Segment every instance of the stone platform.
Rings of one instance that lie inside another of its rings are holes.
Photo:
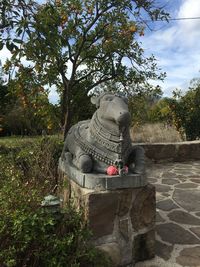
[[[143,174],[131,174],[129,173],[123,176],[116,175],[112,176],[104,175],[106,174],[92,173],[83,173],[74,166],[73,165],[71,159],[67,156],[64,162],[60,157],[59,164],[59,170],[63,173],[67,173],[71,180],[72,180],[79,185],[84,188],[98,190],[96,191],[114,190],[118,189],[135,188],[142,187],[147,185],[147,178],[145,173]]]
[[[175,163],[170,163],[152,164],[147,167],[148,172],[149,182],[156,186],[157,209],[156,228],[156,257],[152,260],[139,262],[134,266],[139,267],[200,267],[200,161],[191,161],[193,162]]]
[[[127,177],[133,180],[132,183],[125,186],[125,182],[116,184],[119,188],[109,188],[113,190],[108,190],[108,187],[104,188],[95,186],[94,189],[84,187],[80,185],[80,179],[77,184],[77,179],[68,179],[65,169],[59,164],[60,177],[63,183],[62,193],[64,204],[72,200],[75,207],[84,211],[85,219],[93,234],[91,241],[95,246],[109,254],[113,262],[113,267],[120,266],[134,266],[136,262],[152,258],[155,256],[155,221],[156,217],[155,200],[155,186],[146,183],[146,177],[144,186],[138,187],[139,178],[134,182],[134,177],[124,176],[123,177],[113,176],[112,179],[116,178],[117,180],[126,181]],[[100,178],[93,173],[93,180]],[[105,174],[102,178],[109,179]],[[137,179],[138,175],[135,176]]]

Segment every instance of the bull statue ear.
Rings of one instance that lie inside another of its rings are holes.
[[[91,99],[91,103],[95,105],[96,105],[97,108],[99,108],[99,97],[92,96]]]
[[[128,98],[124,96],[123,99],[126,104],[128,104]]]

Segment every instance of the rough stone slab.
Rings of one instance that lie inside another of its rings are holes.
[[[171,185],[177,184],[181,182],[180,181],[176,179],[172,178],[170,179],[162,179],[162,184]]]
[[[142,187],[148,184],[147,183],[146,175],[144,174],[138,175],[140,174],[130,174],[123,176],[116,175],[114,176],[110,176],[102,174],[90,173],[86,174],[81,172],[74,166],[72,164],[67,158],[65,162],[60,159],[59,162],[59,170],[66,174],[69,177],[79,185],[82,187],[91,189],[100,190],[111,190],[129,188],[133,188]]]
[[[159,192],[169,192],[171,189],[171,187],[166,185],[156,184],[155,183],[156,189],[156,191]]]
[[[168,159],[173,159],[175,154],[176,154],[176,146],[172,144],[160,143],[161,144],[157,143],[158,144],[153,143],[155,144],[141,144],[145,150],[145,154],[147,157],[156,161],[158,161],[166,159],[166,154]]]
[[[151,258],[155,255],[155,218],[156,211],[155,190],[155,186],[148,184],[142,187],[126,188],[119,188],[111,190],[102,190],[102,187],[92,189],[79,185],[77,180],[69,179],[69,174],[66,173],[65,169],[60,169],[60,185],[63,184],[60,188],[62,192],[62,196],[65,196],[63,205],[72,200],[75,208],[83,210],[85,219],[92,233],[91,242],[100,249],[109,255],[112,259],[115,265],[113,266],[132,266],[140,259],[145,260]],[[123,179],[124,177],[119,177]]]
[[[187,248],[183,249],[180,253],[180,256],[177,257],[176,262],[183,266],[199,267],[200,265],[200,246],[195,246],[197,247]]]
[[[168,143],[140,143],[140,147],[141,146],[145,149],[145,154],[149,159],[154,160],[158,162],[160,161],[167,160],[181,162],[189,160],[200,160],[200,142],[199,140],[197,141],[188,141],[184,142]],[[180,165],[177,166],[181,166],[181,163]]]
[[[139,195],[140,189],[135,189],[134,193],[132,190],[127,189],[123,191],[122,190],[120,194],[119,195],[119,206],[118,211],[117,213],[119,217],[123,217],[123,216],[127,215],[127,214],[129,211],[132,200],[133,199],[135,198],[138,193]]]
[[[157,208],[165,211],[169,211],[177,208],[179,207],[170,199],[166,199],[166,200],[161,201],[156,204]]]
[[[173,198],[181,207],[182,207],[188,211],[192,211],[196,212],[200,211],[200,190],[196,189],[190,190],[192,189],[185,190],[177,189],[174,191]]]
[[[164,259],[165,260],[169,260],[171,256],[171,252],[173,251],[173,246],[171,245],[167,245],[157,240],[156,243],[156,255]]]
[[[199,186],[197,184],[191,183],[183,183],[181,184],[175,185],[175,188],[186,189],[192,188],[196,188]]]
[[[168,223],[164,224],[161,224],[156,226],[156,230],[157,232],[160,236],[162,240],[170,243],[171,244],[198,244],[199,242],[199,241],[196,237],[186,230],[178,225],[173,223]]]
[[[172,172],[167,171],[162,173],[162,177],[170,180],[170,181],[173,180],[176,175],[176,174]]]
[[[191,182],[198,183],[200,183],[200,178],[196,179],[198,178],[195,178],[191,179]]]
[[[181,210],[175,210],[177,211],[172,211],[168,216],[170,219],[171,220],[178,223],[182,224],[195,225],[200,225],[200,219],[197,218],[188,213],[185,212]]]
[[[176,175],[180,175],[187,176],[187,177],[191,175],[191,171],[187,169],[188,170],[181,169],[183,170],[178,170],[174,169],[174,172],[178,174]]]
[[[194,141],[192,142],[183,142],[179,147],[177,154],[177,160],[178,158],[182,161],[194,159],[200,159],[200,142],[198,141]]]
[[[166,199],[166,196],[163,195],[163,193],[156,192],[156,201],[158,202]]]
[[[135,199],[133,202],[132,207],[130,211],[130,214],[132,225],[135,231],[137,231],[148,226],[154,225],[155,223],[156,212],[155,211],[156,209],[155,204],[156,206],[155,199],[155,187],[151,185],[148,185],[140,190]]]
[[[155,255],[155,232],[156,231],[152,230],[146,233],[142,234],[141,234],[135,237],[133,243],[133,257],[135,261],[136,262],[145,260],[153,258]]]
[[[157,182],[157,179],[153,178],[148,178],[148,182],[150,183],[154,183],[153,184]]]
[[[194,233],[200,238],[200,227],[194,227],[190,228],[190,230]],[[199,242],[200,242],[200,241],[199,240]]]
[[[101,251],[107,255],[105,256],[109,256],[112,261],[113,266],[119,266],[121,259],[121,252],[119,247],[118,244],[113,242],[114,243],[109,243],[98,246],[95,247]]]
[[[129,239],[129,230],[128,232],[129,223],[128,218],[124,218],[126,219],[120,219],[119,222],[119,229],[120,233],[126,241],[127,243]]]
[[[162,193],[161,194],[165,197],[170,197],[170,193],[164,192]]]
[[[165,221],[163,217],[162,219],[162,217],[157,211],[156,214],[156,222],[160,223],[158,222],[164,222]]]
[[[100,194],[94,193],[89,195],[88,198],[88,218],[89,226],[93,233],[94,238],[96,238],[107,235],[112,234],[114,226],[115,214],[116,216],[118,205],[118,194],[114,192],[113,193],[109,192],[105,192],[107,193],[98,193]]]

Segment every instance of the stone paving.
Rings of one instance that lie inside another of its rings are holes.
[[[136,264],[136,267],[178,267],[182,266],[187,267],[200,267],[200,161],[194,161],[196,162],[173,163],[164,163],[154,164],[147,168],[148,172],[149,182],[156,186],[157,211],[156,226],[156,257],[150,261],[140,262]]]

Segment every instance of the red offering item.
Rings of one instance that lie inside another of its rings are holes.
[[[126,175],[128,172],[128,166],[125,166],[124,168],[125,170]]]
[[[110,176],[114,175],[118,175],[118,171],[117,167],[113,166],[109,166],[107,169],[107,174]]]

